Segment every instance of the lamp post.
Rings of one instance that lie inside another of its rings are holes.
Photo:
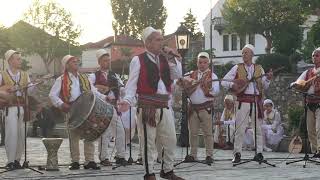
[[[176,46],[178,51],[182,58],[182,72],[183,76],[186,72],[185,71],[185,67],[186,63],[184,58],[189,48],[190,40],[190,33],[187,28],[183,25],[181,24],[180,26],[175,33],[176,42]],[[179,138],[178,143],[181,147],[189,147],[189,139],[188,124],[187,119],[188,121],[187,108],[187,97],[185,92],[183,90],[182,94],[182,98],[181,125],[181,130]]]

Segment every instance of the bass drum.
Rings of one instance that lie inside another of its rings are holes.
[[[112,105],[102,100],[97,97],[91,92],[86,92],[81,94],[78,98],[73,104],[70,111],[70,118],[68,122],[68,128],[76,131],[80,134],[80,138],[90,141],[94,141],[95,140],[102,135],[102,134],[108,127],[113,116],[114,110]]]

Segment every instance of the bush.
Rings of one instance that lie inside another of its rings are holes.
[[[267,55],[262,55],[257,58],[256,63],[262,65],[263,69],[264,67],[265,72],[267,72],[271,69],[275,70],[276,69],[280,67],[281,67],[285,68],[281,70],[281,72],[294,73],[295,71],[295,70],[292,66],[294,65],[291,65],[296,63],[291,63],[288,56],[279,54],[265,54]]]
[[[226,74],[234,65],[230,63],[228,63],[224,65],[218,65],[214,66],[214,72],[218,77],[219,78],[223,78]]]
[[[303,118],[304,110],[304,108],[300,106],[291,106],[293,107],[289,107],[288,111],[289,121],[289,132],[294,132],[292,131],[299,130],[301,133],[302,131],[300,130],[304,128],[300,126],[300,122]]]

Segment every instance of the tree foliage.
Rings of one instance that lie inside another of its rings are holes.
[[[17,23],[15,27],[10,28],[10,40],[12,44],[26,53],[33,54],[38,54],[42,59],[45,65],[47,71],[49,72],[49,66],[52,62],[56,60],[60,60],[64,55],[69,54],[79,55],[81,50],[77,47],[79,43],[76,41],[79,36],[81,31],[79,26],[75,26],[72,21],[72,17],[70,13],[53,1],[50,1],[46,3],[43,3],[39,0],[35,0],[31,6],[24,15],[24,22]]]
[[[273,32],[272,37],[272,39],[274,50],[277,53],[283,54],[288,56],[295,53],[296,50],[301,48],[303,37],[303,32],[302,28],[300,28],[298,24],[286,24],[288,25],[283,25],[282,28],[277,31]]]
[[[166,8],[163,5],[163,0],[111,0],[112,11],[114,16],[113,25],[114,30],[116,35],[127,35],[135,37],[139,37],[143,29],[148,26],[151,26],[157,29],[161,29],[163,32],[167,16]]]
[[[198,28],[199,24],[196,19],[196,18],[192,13],[191,9],[189,9],[189,10],[185,16],[184,17],[184,21],[182,23],[189,31],[191,34],[191,38],[194,40],[198,40],[202,38],[203,36],[203,35],[200,31],[199,26]]]
[[[306,60],[311,62],[311,54],[315,48],[320,47],[320,19],[310,28],[312,29],[308,32],[306,41],[303,44],[304,46],[302,50],[303,58]]]
[[[224,5],[224,8],[222,12],[224,18],[228,23],[227,27],[229,31],[236,32],[240,34],[244,34],[251,33],[259,34],[266,38],[267,41],[266,52],[269,53],[272,46],[272,35],[280,30],[289,24],[297,24],[299,25],[303,23],[305,19],[304,11],[305,7],[302,5],[301,0],[235,0],[227,0]]]
[[[12,47],[9,42],[7,31],[7,29],[3,26],[0,24],[0,58],[1,56],[0,60],[3,56],[4,58],[4,53],[8,50],[12,48]]]

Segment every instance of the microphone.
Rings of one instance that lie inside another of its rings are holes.
[[[178,54],[174,53],[171,49],[168,51],[167,52],[168,47],[166,46],[165,45],[162,49],[163,52],[174,57],[180,58],[181,56]]]

